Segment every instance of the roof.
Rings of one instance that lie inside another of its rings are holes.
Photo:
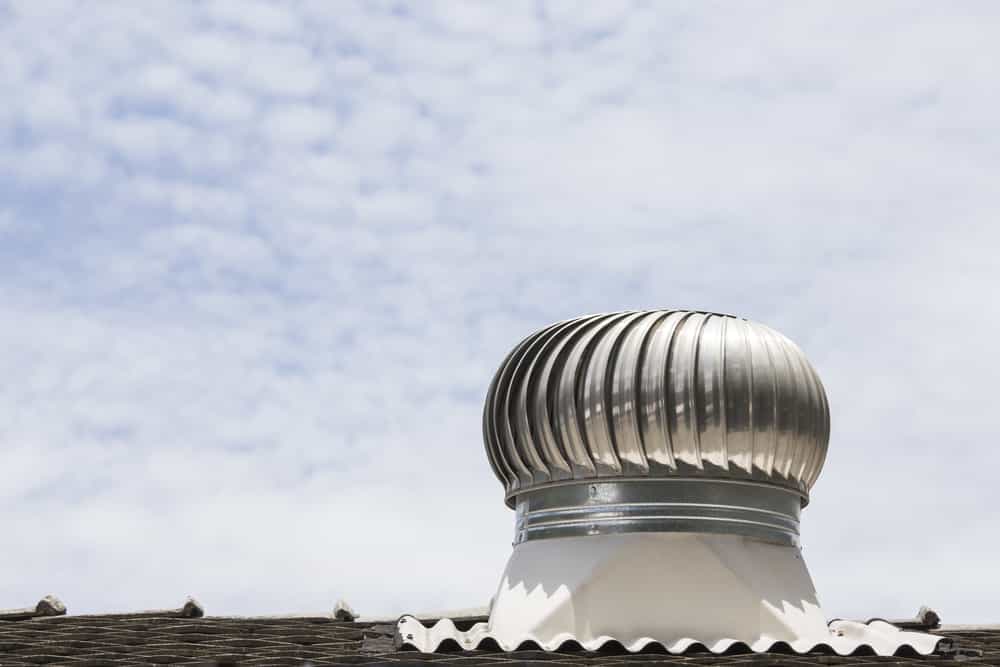
[[[393,622],[340,620],[336,616],[266,617],[201,617],[202,608],[191,600],[181,609],[126,614],[58,616],[59,610],[0,612],[0,665],[7,667],[44,664],[84,666],[123,665],[316,665],[402,664],[493,665],[653,665],[824,665],[953,665],[957,662],[973,665],[1000,665],[1000,627],[943,626],[935,632],[950,639],[951,647],[929,657],[910,656],[880,657],[868,655],[838,656],[820,652],[801,655],[777,652],[765,654],[737,653],[718,655],[694,650],[678,657],[660,653],[629,654],[612,645],[594,653],[567,649],[550,653],[530,648],[506,653],[495,650],[455,651],[425,654],[399,649]],[[465,624],[484,619],[467,618]]]

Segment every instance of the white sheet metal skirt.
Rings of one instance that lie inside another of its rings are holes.
[[[696,644],[720,654],[739,642],[760,653],[780,642],[803,654],[823,645],[840,654],[850,654],[861,646],[871,647],[878,655],[891,655],[905,645],[924,655],[933,652],[942,637],[900,630],[886,623],[827,622],[798,546],[771,543],[740,535],[652,532],[597,535],[528,541],[518,544],[510,557],[494,599],[489,620],[462,632],[447,618],[428,629],[415,618],[405,615],[398,624],[400,642],[423,651],[435,651],[448,639],[469,651],[488,638],[508,652],[531,641],[550,652],[573,640],[587,650],[596,650],[614,639],[631,652],[642,650],[653,642],[673,653],[683,653]]]
[[[558,643],[565,633],[585,645],[601,638],[612,638],[627,646],[650,637],[667,645],[685,637],[709,644],[725,638],[752,644],[760,640],[792,642],[809,636],[818,642],[831,636],[799,548],[769,543],[742,536],[683,533],[628,533],[530,541],[518,545],[513,551],[495,597],[489,623],[489,632],[499,640],[515,644],[528,636],[543,645]]]

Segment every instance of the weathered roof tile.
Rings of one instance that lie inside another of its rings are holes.
[[[345,665],[352,664],[531,665],[559,666],[608,665],[709,665],[713,667],[763,665],[815,667],[825,665],[896,667],[964,664],[1000,665],[1000,627],[952,629],[945,625],[936,632],[949,637],[963,654],[882,658],[859,655],[845,657],[817,653],[802,655],[776,653],[762,654],[741,653],[717,655],[698,653],[676,656],[660,653],[617,654],[610,650],[593,653],[570,651],[548,653],[532,649],[508,653],[484,650],[430,654],[395,650],[393,640],[394,625],[383,622],[337,621],[330,617],[241,618],[181,616],[183,608],[156,613],[81,616],[31,617],[0,621],[0,665],[111,665],[164,664],[217,666],[224,665]]]

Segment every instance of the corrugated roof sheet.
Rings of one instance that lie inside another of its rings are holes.
[[[935,653],[941,645],[951,647],[951,641],[943,637],[927,633],[903,630],[885,621],[874,620],[867,623],[839,620],[830,623],[828,636],[819,641],[802,639],[788,642],[780,640],[762,638],[750,644],[726,637],[679,637],[670,639],[643,637],[627,643],[617,641],[615,637],[603,636],[584,639],[569,632],[562,633],[549,642],[542,642],[531,636],[518,637],[507,643],[500,637],[492,635],[486,622],[477,623],[467,630],[461,630],[449,619],[443,619],[429,627],[412,616],[404,616],[398,623],[399,643],[422,651],[437,652],[447,643],[466,650],[472,650],[487,644],[510,652],[527,645],[539,646],[547,651],[555,651],[567,645],[579,646],[588,651],[599,651],[609,644],[619,646],[629,653],[656,650],[678,655],[694,650],[707,650],[714,654],[725,654],[733,651],[763,653],[778,649],[803,654],[818,652],[851,655],[862,652],[885,656],[917,654],[928,655]]]

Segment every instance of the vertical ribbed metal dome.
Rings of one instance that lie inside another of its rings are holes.
[[[507,491],[508,505],[527,490],[594,478],[686,478],[751,480],[794,489],[805,500],[822,467],[829,437],[828,403],[819,377],[799,348],[779,332],[742,318],[707,312],[657,310],[594,315],[556,323],[525,338],[506,358],[490,385],[484,408],[484,438],[491,465]]]

